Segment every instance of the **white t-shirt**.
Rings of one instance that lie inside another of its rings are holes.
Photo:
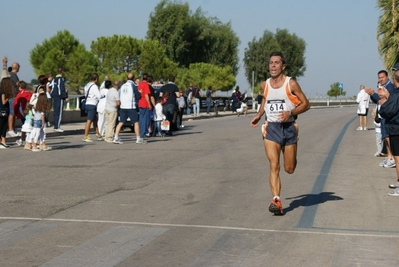
[[[120,100],[119,93],[115,88],[110,88],[108,91],[106,98],[105,110],[112,111],[117,111],[117,107],[116,102],[118,100]]]
[[[34,107],[32,110],[33,114],[34,115],[33,120],[38,121],[38,120],[42,120],[42,115],[44,115],[44,113],[42,112],[35,111]]]
[[[97,108],[97,112],[102,113],[104,112],[106,103],[106,97],[109,90],[110,89],[104,88],[100,90],[101,97],[102,97],[98,103]]]
[[[84,91],[85,96],[87,95],[86,101],[86,105],[92,105],[96,106],[101,98],[101,94],[100,93],[97,85],[92,82],[90,82],[85,86]],[[89,91],[89,94],[87,94],[88,92]],[[90,89],[90,91],[88,90]]]
[[[167,118],[165,116],[163,113],[163,107],[161,103],[157,103],[155,106],[154,122],[155,121],[161,121]]]

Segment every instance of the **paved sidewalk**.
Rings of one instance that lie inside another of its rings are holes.
[[[71,123],[61,124],[60,128],[64,130],[64,132],[55,132],[53,127],[46,128],[46,134],[48,137],[68,135],[78,134],[82,134],[82,136],[84,132],[85,122],[77,122],[75,123]],[[206,113],[200,113],[200,116],[184,115],[183,116],[183,121],[197,120],[210,119],[219,117],[232,116],[237,116],[237,114],[234,114],[230,111],[222,112],[224,111],[219,111],[217,116],[216,117],[214,113],[209,114],[211,115],[206,115]],[[13,142],[20,138],[21,137],[12,137],[7,134],[7,142]],[[255,112],[253,109],[247,111],[247,116],[252,116]],[[17,132],[20,132],[20,128],[16,128]]]

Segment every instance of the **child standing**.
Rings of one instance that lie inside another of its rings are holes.
[[[42,143],[44,143],[44,134],[43,129],[45,125],[45,113],[48,111],[49,107],[49,102],[48,102],[46,94],[42,93],[43,94],[39,94],[36,105],[33,109],[33,128],[31,132],[31,139],[33,139],[32,144],[32,151],[35,152],[39,152],[40,150],[38,146],[37,147],[37,143],[40,137],[43,138]]]
[[[179,111],[180,125],[177,126],[184,129],[183,120],[183,116],[184,110],[186,106],[185,100],[183,95],[183,91],[181,90],[179,90],[179,94],[180,94],[179,98],[177,98],[178,105],[179,107]]]
[[[161,125],[161,121],[166,119],[166,117],[163,113],[163,106],[162,104],[164,100],[163,97],[159,97],[157,100],[157,104],[155,106],[154,120],[154,124],[153,137],[157,131],[157,137],[163,137],[164,135],[162,134]]]
[[[383,143],[381,131],[381,118],[378,112],[380,105],[378,101],[376,109],[373,110],[372,114],[373,122],[375,126],[375,131],[377,150],[375,154],[373,156],[380,157],[384,156],[381,152],[383,148]]]
[[[13,106],[14,110],[14,114],[16,118],[20,119],[22,124],[24,124],[25,116],[24,111],[32,96],[32,92],[28,91],[27,88],[26,82],[20,80],[19,85],[19,91],[16,96],[14,100]],[[21,134],[21,138],[15,141],[18,146],[22,146],[23,142],[22,142],[25,138],[25,134],[23,131]]]
[[[30,134],[33,128],[33,113],[32,111],[33,105],[29,104],[27,104],[25,110],[24,109],[25,119],[24,123],[22,126],[21,132],[26,136],[24,149],[29,150],[31,150],[32,146],[31,134],[30,136]]]

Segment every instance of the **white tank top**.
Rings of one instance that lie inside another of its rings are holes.
[[[300,102],[296,96],[291,93],[289,82],[291,78],[287,76],[285,80],[283,85],[279,88],[273,88],[270,84],[270,78],[265,82],[264,96],[266,100],[264,108],[267,117],[267,121],[272,122],[280,122],[279,117],[283,111],[290,111],[296,107]],[[294,118],[291,116],[286,122],[290,122],[294,121]]]

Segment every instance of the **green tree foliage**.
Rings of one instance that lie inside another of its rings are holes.
[[[114,35],[111,37],[100,37],[95,41],[91,42],[91,50],[93,54],[97,57],[100,62],[100,73],[114,74],[118,75],[124,73],[138,71],[138,62],[141,50],[140,49],[140,40],[137,39],[130,36],[122,35]]]
[[[245,49],[244,56],[244,60],[245,75],[249,83],[252,84],[252,72],[254,72],[254,83],[258,84],[270,77],[268,66],[270,52],[281,51],[287,59],[285,73],[289,76],[295,79],[304,75],[306,69],[304,53],[305,55],[306,44],[304,40],[300,38],[295,34],[291,34],[285,29],[277,29],[275,34],[267,30],[263,34],[261,38],[257,39],[254,37],[252,41],[248,43],[248,47]]]
[[[161,79],[166,80],[170,74],[176,74],[178,70],[178,64],[172,61],[166,57],[164,49],[157,40],[141,40],[140,43],[140,51],[141,51],[138,63],[138,71],[141,73],[147,73],[152,75],[156,81]]]
[[[66,77],[70,82],[70,86],[77,88],[83,85],[88,80],[81,77],[87,77],[93,71],[98,64],[93,57],[79,41],[70,33],[66,30],[63,31],[60,31],[55,35],[49,39],[45,39],[42,44],[37,44],[30,52],[30,62],[36,75],[47,74],[51,73],[55,74],[57,68],[62,67],[66,73]]]
[[[148,26],[147,38],[157,40],[165,49],[166,54],[168,58],[177,63],[182,67],[187,67],[191,64],[201,62],[213,64],[219,66],[230,66],[235,75],[238,71],[238,51],[239,39],[232,30],[230,23],[223,24],[216,18],[207,18],[199,7],[194,14],[190,11],[188,2],[182,4],[168,0],[161,0],[150,15]]]
[[[77,88],[76,92],[80,93],[78,89],[90,80],[89,75],[96,72],[98,67],[99,63],[93,54],[87,51],[83,44],[79,44],[76,48],[70,55],[67,60],[68,72],[66,73],[66,77],[69,82],[70,88]]]
[[[234,86],[236,82],[230,66],[220,67],[212,64],[202,63],[195,63],[190,65],[188,69],[181,69],[179,73],[178,78],[176,82],[179,88],[185,89],[189,84],[196,84],[200,88],[205,89],[211,86],[215,90],[228,91]]]
[[[399,62],[399,1],[395,0],[377,0],[377,6],[381,12],[379,19],[377,28],[377,32],[378,48],[380,55],[383,59],[386,69],[390,69],[394,66],[396,62]]]
[[[341,95],[343,96],[347,95],[345,94],[347,93],[338,87],[339,83],[340,82],[336,82],[330,85],[330,89],[331,90],[327,91],[327,95],[331,97],[335,97],[336,98]]]

